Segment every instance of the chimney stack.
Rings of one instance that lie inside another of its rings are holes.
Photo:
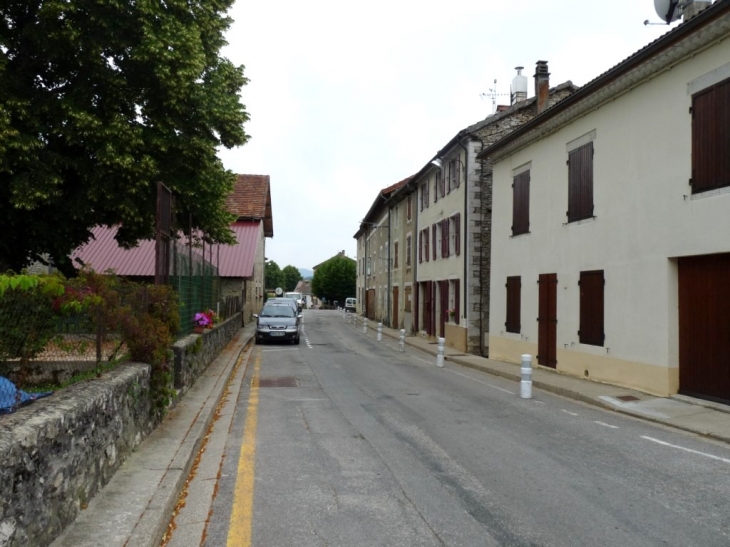
[[[549,90],[549,75],[547,61],[538,61],[536,64],[536,71],[534,76],[535,84],[536,108],[536,114],[538,115],[544,111],[548,106]]]
[[[527,78],[520,73],[525,67],[519,66],[515,68],[517,75],[512,79],[511,94],[511,105],[527,100]]]
[[[683,23],[691,19],[712,5],[712,0],[691,0],[683,9]]]

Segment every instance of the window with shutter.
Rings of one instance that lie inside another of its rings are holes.
[[[454,301],[455,317],[454,321],[458,326],[460,319],[460,280],[456,279],[458,280],[454,280]]]
[[[603,346],[605,337],[604,332],[604,272],[601,270],[580,272],[580,317],[579,321],[580,329],[578,333],[580,343],[599,346]]]
[[[449,258],[449,219],[444,219],[441,223],[442,228],[441,249],[441,254],[442,258]]]
[[[457,179],[459,174],[459,164],[457,159],[452,159],[449,163],[449,175],[450,173],[449,187],[448,191],[450,192],[454,189],[458,187]]]
[[[394,269],[398,269],[399,265],[399,242],[395,241],[397,242],[394,242],[394,260],[393,267]]]
[[[422,230],[419,234],[418,241],[418,259],[419,263],[423,263],[423,232]]]
[[[437,225],[435,224],[433,225],[432,226],[432,238],[433,242],[432,246],[433,250],[433,259],[436,260],[437,256]]]
[[[423,232],[423,239],[426,243],[426,247],[423,251],[424,256],[427,263],[429,259],[428,250],[428,228],[426,228]]]
[[[693,194],[699,193],[718,188],[730,186],[730,78],[701,91],[692,97],[692,177],[691,182]]]
[[[569,152],[568,166],[569,176],[569,185],[568,222],[573,222],[593,217],[593,142],[590,142]]]
[[[412,250],[411,235],[408,235],[406,239],[406,267],[411,266],[411,254]]]
[[[513,209],[512,232],[512,236],[529,233],[529,195],[530,171],[528,170],[521,173],[513,178]]]
[[[461,231],[460,220],[460,213],[457,213],[454,218],[455,220],[455,253],[458,257],[460,254],[460,235]]]
[[[506,309],[506,318],[505,327],[507,332],[516,333],[520,334],[521,330],[521,276],[512,276],[507,278],[506,288],[507,292]]]
[[[407,220],[411,220],[412,216],[412,194],[409,194],[407,198]]]
[[[434,173],[434,202],[438,202],[439,196],[439,190],[438,190],[440,174],[440,170],[439,170]]]
[[[423,187],[424,187],[425,192],[424,207],[427,208],[429,207],[429,192],[430,190],[429,183],[425,183]]]

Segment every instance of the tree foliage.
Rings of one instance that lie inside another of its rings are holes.
[[[287,265],[282,271],[283,276],[284,280],[284,289],[287,291],[293,291],[298,283],[298,282],[302,280],[302,276],[297,268],[291,265]]]
[[[337,301],[343,304],[347,297],[354,297],[356,293],[356,262],[344,256],[338,255],[325,262],[316,269],[312,282],[312,291],[316,296],[329,302]]]
[[[265,289],[273,289],[284,286],[284,277],[282,271],[276,262],[272,261],[265,262]]]
[[[235,179],[216,156],[217,146],[230,148],[244,144],[248,138],[242,126],[249,118],[237,95],[247,82],[242,69],[220,55],[231,20],[225,14],[234,0],[101,1],[81,0],[6,0],[0,8],[0,232],[0,266],[17,270],[46,253],[61,270],[69,272],[68,253],[89,239],[93,225],[119,225],[118,241],[127,247],[153,234],[157,181],[163,182],[175,193],[179,225],[187,230],[188,218],[213,241],[232,243],[231,216],[225,211],[225,201]]]

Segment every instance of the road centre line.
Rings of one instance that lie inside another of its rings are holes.
[[[580,416],[576,413],[574,413],[569,411],[565,409],[560,409],[564,412],[572,416]]]
[[[612,425],[599,421],[594,421],[595,424],[610,428],[615,429],[619,429],[619,427],[617,426]]]
[[[262,349],[262,352],[267,352],[265,353],[272,352],[282,352],[293,351],[297,351],[297,348],[287,348],[283,349]]]
[[[476,379],[464,374],[455,371],[450,369],[444,369],[452,373],[482,384],[497,390],[510,394],[514,395],[515,393],[506,389],[496,386],[480,380]]]
[[[680,446],[672,444],[656,439],[646,436],[640,436],[644,439],[661,445],[670,447],[685,451],[691,453],[703,456],[730,464],[730,459],[723,458],[721,457]]]

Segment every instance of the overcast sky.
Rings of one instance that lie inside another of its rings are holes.
[[[537,60],[548,60],[551,87],[569,80],[582,86],[671,29],[665,25],[643,25],[644,20],[659,21],[652,0],[454,0],[437,2],[430,0],[238,0],[229,14],[234,20],[223,55],[243,66],[250,81],[241,94],[251,118],[245,128],[252,139],[241,148],[219,153],[226,167],[237,173],[270,175],[275,237],[266,240],[266,255],[282,268],[288,265],[309,269],[343,250],[354,259],[357,245],[353,237],[379,191],[417,172],[460,130],[492,114],[492,98],[480,96],[496,88],[498,104],[509,104],[509,88],[517,66],[524,66],[530,96],[534,95],[533,71]]]

